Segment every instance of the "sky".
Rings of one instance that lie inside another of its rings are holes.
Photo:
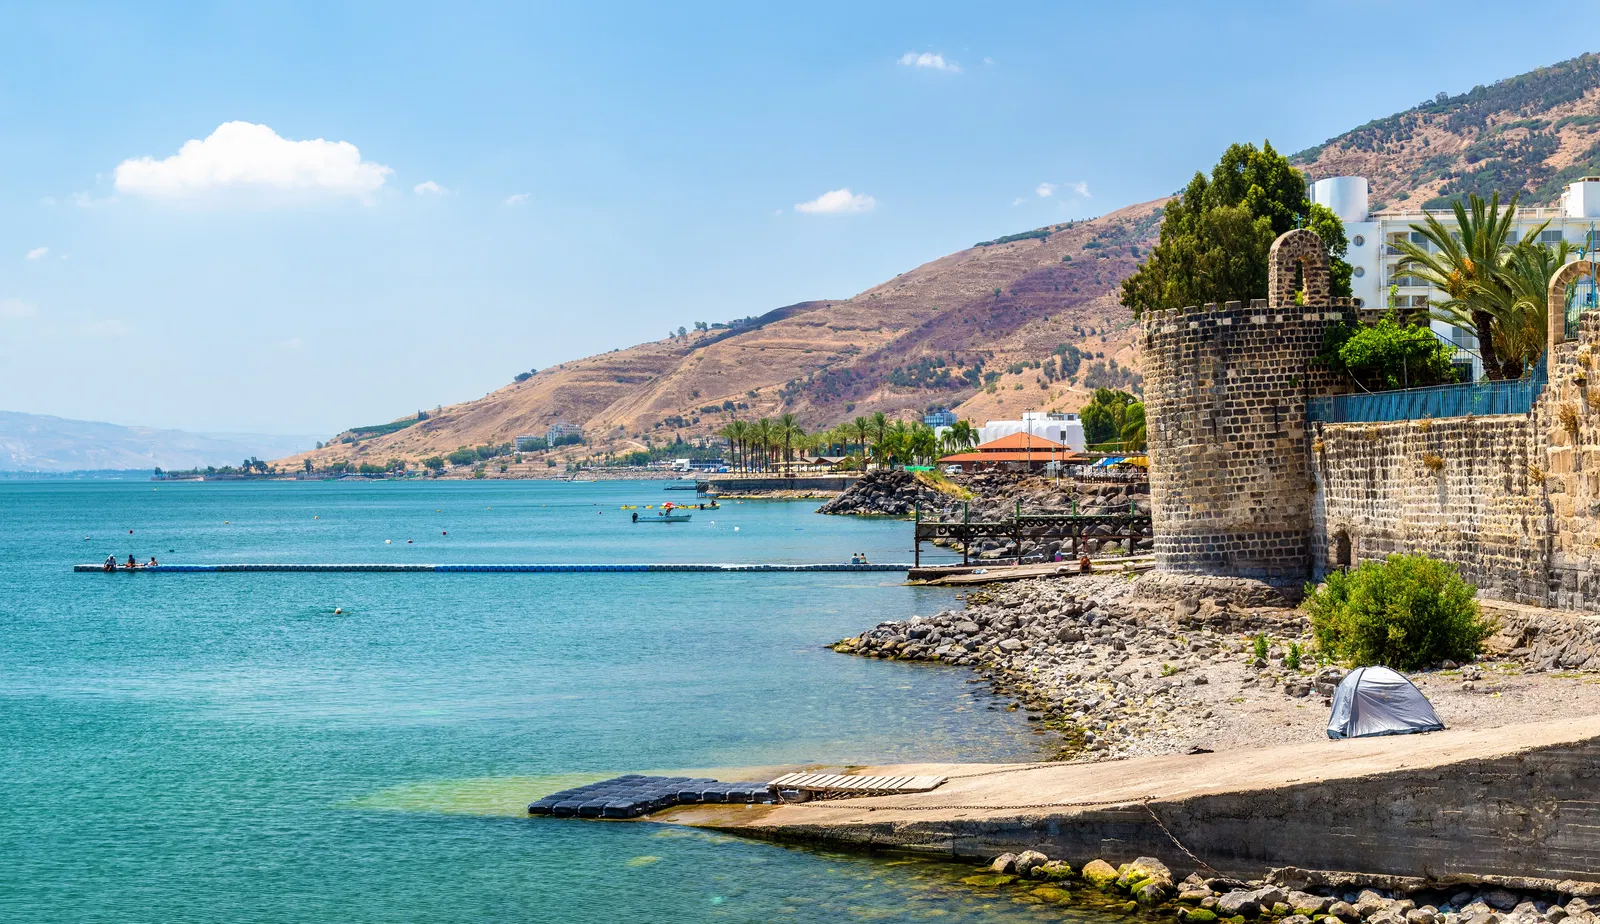
[[[1583,30],[1543,29],[1537,41],[1501,41],[1476,30],[1503,17],[1505,5],[1413,4],[1402,31],[1389,4],[844,3],[687,5],[325,3],[0,4],[0,409],[197,431],[325,434],[483,395],[524,371],[805,300],[844,297],[974,242],[1169,195],[1234,141],[1267,139],[1284,152],[1298,151],[1374,118],[1588,51]]]

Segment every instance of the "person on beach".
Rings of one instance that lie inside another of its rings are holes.
[[[1088,574],[1092,573],[1091,561],[1089,555],[1085,554],[1080,557],[1079,562],[1080,574]]]

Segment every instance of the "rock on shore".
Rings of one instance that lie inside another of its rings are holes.
[[[1292,924],[1495,924],[1600,924],[1600,883],[1546,880],[1517,880],[1515,884],[1490,877],[1457,876],[1441,881],[1349,873],[1326,873],[1289,868],[1275,869],[1261,879],[1244,881],[1194,872],[1180,882],[1161,860],[1144,856],[1116,866],[1101,858],[1052,858],[1032,849],[998,856],[988,864],[988,873],[963,879],[970,886],[1024,891],[1034,900],[1055,903],[1076,903],[1126,911],[1141,909],[1174,915],[1185,924],[1213,924],[1220,919],[1236,924],[1252,921]],[[1074,876],[1070,862],[1083,862],[1080,874]]]

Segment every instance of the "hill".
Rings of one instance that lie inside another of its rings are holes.
[[[51,472],[98,470],[150,470],[156,467],[172,469],[234,465],[249,457],[269,458],[302,449],[314,443],[313,437],[236,434],[208,434],[65,419],[51,416],[0,411],[0,471]]]
[[[287,464],[415,462],[462,447],[505,444],[522,434],[542,434],[557,420],[583,425],[591,443],[556,453],[557,458],[630,451],[647,445],[711,435],[727,421],[795,412],[809,430],[880,410],[894,416],[915,416],[932,406],[947,406],[972,419],[1011,416],[1025,409],[1076,410],[1097,384],[1132,386],[1137,380],[1131,316],[1119,304],[1120,284],[1155,241],[1163,199],[1086,221],[1050,226],[985,242],[930,262],[848,299],[805,302],[770,311],[740,329],[701,331],[568,362],[474,400],[389,424],[339,433],[324,449],[283,461]],[[1571,178],[1600,174],[1600,55],[1589,54],[1454,96],[1442,95],[1340,135],[1291,158],[1309,179],[1358,173],[1370,179],[1373,209],[1437,207],[1467,193],[1520,192],[1526,205],[1552,204]]]
[[[1450,200],[1474,193],[1487,197],[1498,191],[1504,199],[1520,191],[1523,205],[1554,205],[1565,184],[1578,177],[1600,174],[1600,54],[1588,54],[1451,97],[1443,93],[1408,110],[1365,124],[1290,158],[1311,179],[1340,175],[1363,175],[1369,179],[1373,211],[1387,208],[1446,207]]]
[[[954,407],[970,418],[1013,415],[1025,409],[1077,409],[1095,385],[1137,383],[1131,316],[1118,302],[1120,284],[1155,240],[1161,201],[1131,207],[1094,219],[1051,226],[986,242],[932,261],[848,299],[804,302],[767,312],[734,329],[699,331],[563,363],[470,402],[335,435],[325,448],[279,462],[295,468],[311,458],[318,467],[337,462],[380,464],[398,458],[412,463],[462,447],[507,444],[519,435],[541,435],[556,421],[581,424],[590,443],[557,454],[563,457],[632,451],[651,443],[710,436],[728,421],[794,412],[809,430],[880,410],[894,416],[919,416],[929,407]]]

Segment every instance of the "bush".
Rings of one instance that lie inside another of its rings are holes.
[[[1475,595],[1477,588],[1463,581],[1449,564],[1420,555],[1393,555],[1384,563],[1366,562],[1352,571],[1331,572],[1324,587],[1309,591],[1305,603],[1319,649],[1339,661],[1361,666],[1382,665],[1401,670],[1417,670],[1447,659],[1462,662],[1471,660],[1494,628],[1481,614]]]

